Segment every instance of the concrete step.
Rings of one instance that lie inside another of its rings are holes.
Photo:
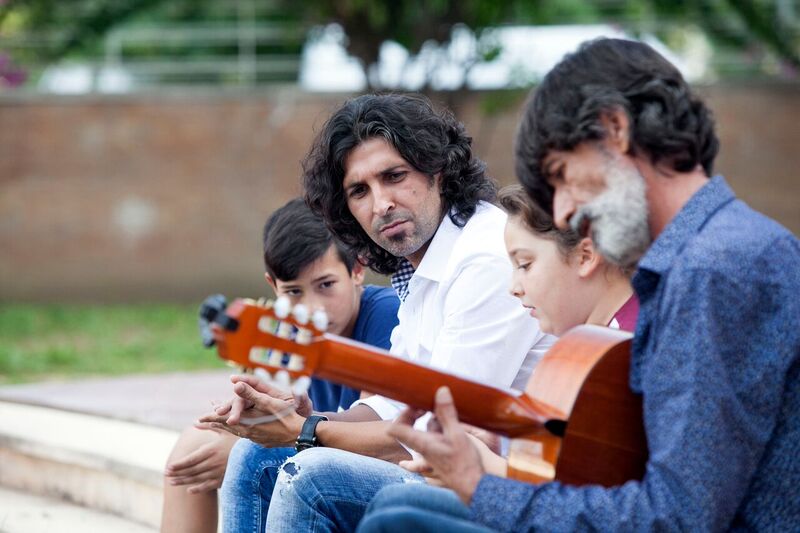
[[[176,431],[89,415],[36,406],[0,401],[0,485],[30,494],[53,498],[115,515],[151,528],[159,528],[162,502],[162,475],[164,464],[178,436]],[[0,511],[0,532],[9,528],[3,524]]]
[[[66,533],[104,532],[109,533],[154,533],[157,529],[129,521],[119,517],[89,509],[56,499],[32,495],[0,487],[0,530],[4,533],[51,533],[56,531]]]

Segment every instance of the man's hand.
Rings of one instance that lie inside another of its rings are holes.
[[[482,440],[469,433],[468,436],[477,449],[485,473],[500,477],[507,477],[508,464],[507,459],[496,453]],[[428,484],[436,486],[443,486],[443,482],[438,477],[437,473],[424,457],[418,456],[410,460],[399,461],[398,465],[410,472],[417,473],[425,477]],[[463,426],[468,433],[471,427],[463,424]]]
[[[195,427],[202,429],[214,429],[223,430],[240,437],[246,438],[266,447],[278,447],[293,446],[305,420],[314,410],[307,393],[295,398],[291,393],[265,383],[255,376],[233,376],[235,398],[216,408],[214,412],[201,417]],[[248,424],[249,419],[268,418],[273,420],[262,423]]]
[[[423,414],[420,410],[406,409],[389,428],[389,434],[424,457],[426,464],[416,463],[420,473],[437,478],[446,486],[455,491],[465,504],[469,505],[473,494],[484,472],[480,456],[470,437],[460,424],[450,391],[444,386],[437,391],[434,412],[439,428],[434,423],[426,433],[412,429],[413,422]]]
[[[223,479],[229,454],[237,439],[220,430],[213,430],[218,434],[213,442],[207,443],[183,458],[170,463],[166,467],[165,474],[171,485],[189,485],[187,491],[192,494],[211,491],[220,488]]]

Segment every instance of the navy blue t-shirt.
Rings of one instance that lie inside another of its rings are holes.
[[[400,302],[394,290],[387,287],[365,286],[361,297],[359,312],[353,331],[352,339],[361,342],[385,349],[389,349],[391,332],[398,322],[397,312]],[[315,411],[337,412],[339,408],[346,409],[360,397],[360,391],[313,377],[309,392]]]

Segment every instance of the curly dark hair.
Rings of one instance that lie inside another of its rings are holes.
[[[479,200],[494,202],[496,194],[496,184],[485,174],[485,164],[472,154],[472,139],[466,134],[464,126],[448,110],[436,111],[428,99],[418,95],[386,94],[365,95],[349,100],[332,115],[316,138],[303,162],[305,200],[311,208],[322,216],[335,236],[356,251],[364,264],[375,271],[384,274],[394,273],[400,259],[383,249],[373,241],[350,213],[343,188],[346,157],[356,146],[372,138],[383,138],[394,147],[406,162],[434,182],[434,176],[440,173],[440,193],[443,209],[457,226],[463,227],[475,212]]]
[[[542,162],[550,150],[571,150],[582,142],[602,139],[605,133],[599,119],[604,111],[620,109],[627,113],[631,124],[631,153],[647,156],[653,164],[662,163],[679,172],[688,172],[700,164],[709,176],[713,170],[713,163],[719,147],[710,110],[694,95],[678,70],[648,45],[634,41],[602,38],[584,43],[577,52],[568,55],[548,73],[526,103],[516,139],[515,154],[517,176],[533,199],[548,212],[552,212],[552,188],[547,184]]]

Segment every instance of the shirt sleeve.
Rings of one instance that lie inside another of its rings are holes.
[[[715,531],[727,529],[746,495],[780,416],[785,385],[797,348],[796,317],[798,312],[796,280],[767,260],[749,262],[750,275],[739,276],[700,266],[670,277],[647,344],[641,368],[645,428],[650,454],[644,478],[608,490],[598,486],[576,487],[553,482],[536,486],[484,475],[470,503],[474,520],[502,532],[539,529],[561,531],[588,530],[615,531],[642,530],[682,530]]]
[[[532,318],[518,300],[509,293],[511,266],[507,258],[490,257],[469,260],[448,288],[444,305],[444,321],[434,344],[430,366],[499,387],[512,387],[523,388],[534,366],[553,342],[554,338],[541,332],[537,321]]]
[[[402,403],[377,395],[373,395],[366,398],[360,399],[353,403],[351,408],[357,405],[365,405],[369,407],[383,420],[394,420],[406,406]]]
[[[444,320],[432,350],[431,367],[495,386],[508,388],[513,385],[523,388],[534,366],[554,341],[552,336],[542,334],[536,321],[529,316],[516,298],[507,292],[511,265],[504,257],[473,258],[458,274],[447,290],[444,306]],[[353,403],[370,406],[384,421],[396,418],[406,405],[377,395]],[[392,353],[402,353],[404,349],[401,339],[393,338]],[[414,425],[420,430],[426,427],[427,417],[423,417]]]

